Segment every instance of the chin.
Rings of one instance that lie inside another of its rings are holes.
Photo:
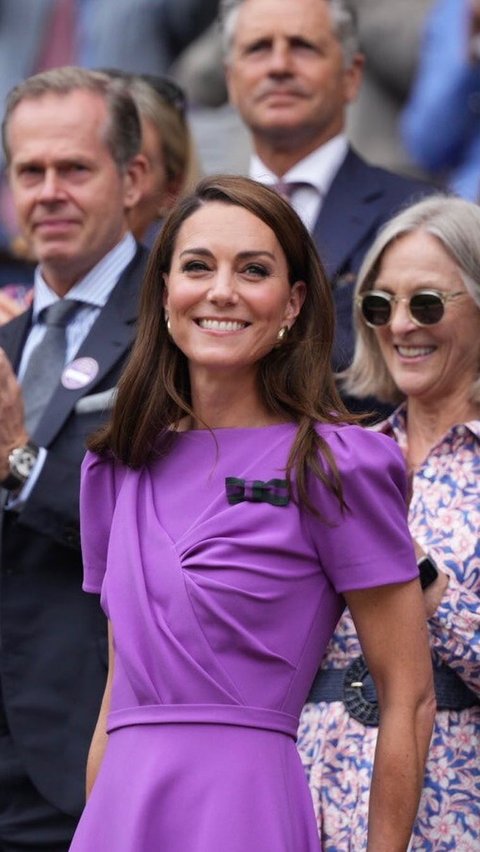
[[[399,391],[408,399],[413,399],[419,401],[426,400],[433,401],[429,395],[428,388],[420,387],[413,387],[403,386],[398,385]]]
[[[270,114],[266,119],[264,123],[264,128],[267,133],[281,141],[289,141],[292,131],[295,131],[301,122],[300,123],[297,116],[290,116],[284,111],[280,111],[274,114]]]
[[[66,250],[65,246],[59,247],[39,247],[33,246],[33,251],[37,259],[40,264],[45,263],[51,264],[52,263],[57,263],[61,264],[68,263],[74,255],[74,252]]]

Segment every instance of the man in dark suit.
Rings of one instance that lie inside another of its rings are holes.
[[[359,157],[349,145],[345,133],[347,105],[355,100],[362,81],[363,57],[359,52],[355,15],[349,0],[221,0],[220,7],[223,29],[227,81],[230,99],[251,132],[254,151],[250,166],[251,177],[274,186],[287,196],[312,234],[331,281],[337,312],[337,332],[333,367],[340,369],[348,365],[353,352],[352,293],[355,279],[363,257],[379,227],[403,205],[432,190],[421,183],[372,166]]]
[[[80,471],[87,435],[100,425],[111,407],[115,385],[133,338],[139,286],[145,263],[145,250],[138,247],[127,227],[127,211],[139,200],[145,164],[140,154],[140,125],[135,105],[119,84],[101,74],[64,67],[28,79],[10,93],[3,126],[3,138],[10,181],[22,230],[37,260],[32,308],[0,329],[0,483],[3,487],[3,525],[1,537],[0,639],[0,848],[5,852],[20,850],[66,851],[84,802],[84,776],[88,748],[102,696],[106,673],[106,624],[97,599],[83,593],[78,510]],[[62,340],[64,355],[45,360],[52,310],[70,306]]]

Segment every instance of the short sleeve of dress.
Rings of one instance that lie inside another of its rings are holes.
[[[85,592],[100,593],[105,571],[111,524],[116,498],[115,489],[114,464],[109,460],[87,451],[81,470],[80,503],[80,521],[83,567],[84,576],[83,581],[83,588]]]
[[[310,515],[309,525],[322,566],[337,592],[341,592],[407,581],[419,576],[407,519],[406,489],[407,485],[405,463],[401,452],[392,438],[357,426],[321,428],[321,433],[332,450],[340,473],[347,508],[342,514],[335,496],[316,478],[312,478],[312,497],[322,516],[322,520]]]

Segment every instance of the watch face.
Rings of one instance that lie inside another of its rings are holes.
[[[13,472],[23,479],[27,479],[31,471],[35,464],[38,454],[28,446],[19,448],[12,451],[10,461]]]

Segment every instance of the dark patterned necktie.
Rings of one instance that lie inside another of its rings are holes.
[[[80,302],[67,299],[61,299],[52,305],[44,309],[39,316],[46,326],[46,331],[44,337],[31,353],[21,382],[24,401],[26,429],[31,437],[58,385],[65,363],[66,339],[66,327],[73,315],[81,306]]]

